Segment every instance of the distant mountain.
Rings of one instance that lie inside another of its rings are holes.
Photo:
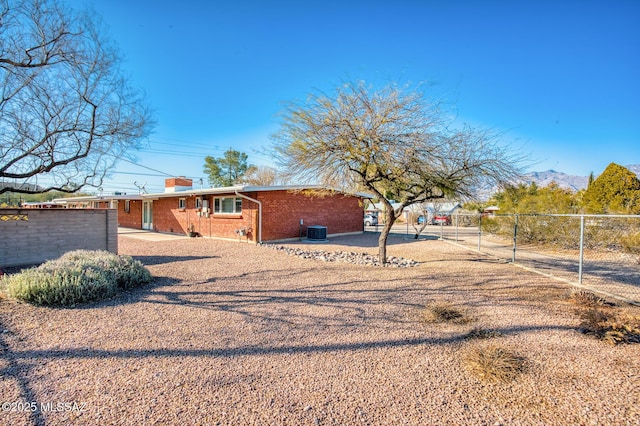
[[[540,187],[548,186],[552,182],[557,183],[560,187],[569,189],[573,191],[578,191],[587,187],[589,176],[580,176],[570,175],[553,170],[548,170],[541,172],[530,172],[523,177],[522,182],[528,184],[535,182]],[[633,172],[640,178],[640,164],[636,165],[628,165],[624,167]]]
[[[38,191],[42,189],[41,187],[36,185],[30,184],[26,184],[22,183],[20,184],[16,184],[8,182],[0,182],[0,189],[8,188],[15,189],[23,189],[31,191]]]

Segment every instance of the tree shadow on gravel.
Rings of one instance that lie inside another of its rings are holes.
[[[142,256],[134,255],[132,256],[135,260],[139,260],[142,264],[146,266],[157,265],[180,262],[189,261],[220,258],[220,256],[168,256],[160,255],[154,256],[155,255]]]
[[[406,278],[386,279],[375,288],[364,288],[370,281],[364,278],[321,284],[303,285],[289,289],[276,288],[268,283],[274,273],[288,279],[308,273],[317,273],[316,268],[283,271],[265,270],[205,278],[199,281],[184,281],[174,277],[156,277],[153,282],[143,287],[122,293],[110,300],[85,305],[80,307],[95,308],[134,303],[168,305],[238,314],[257,324],[271,323],[288,326],[301,326],[309,333],[327,326],[344,327],[350,333],[357,333],[357,327],[381,321],[388,325],[416,322],[402,317],[402,313],[409,309],[422,308],[426,298],[440,298],[469,289],[444,285],[430,288],[421,282],[433,279],[433,274],[417,275],[413,284],[407,284]],[[42,403],[30,382],[35,373],[34,368],[48,362],[76,359],[136,359],[141,360],[163,358],[227,358],[349,352],[416,347],[423,345],[448,345],[460,343],[469,337],[467,330],[455,334],[448,333],[444,336],[409,338],[377,338],[353,343],[334,342],[305,344],[289,339],[283,339],[270,343],[242,344],[237,346],[220,344],[215,347],[191,347],[134,349],[68,348],[47,350],[29,349],[20,351],[18,342],[7,343],[4,338],[12,333],[0,334],[0,358],[3,362],[0,371],[2,377],[14,382],[22,401]],[[572,330],[572,327],[545,324],[532,326],[515,326],[491,329],[495,334],[506,335],[516,333],[558,330]],[[47,423],[44,414],[39,409],[28,414],[30,424],[38,426]],[[330,308],[324,316],[312,315],[315,308]],[[259,287],[244,286],[237,288],[245,279]],[[289,307],[298,307],[297,312]]]
[[[14,355],[16,352],[12,350],[6,340],[10,331],[0,320],[0,360],[2,360],[2,368],[0,368],[0,376],[3,382],[15,382],[19,395],[15,401],[11,401],[4,395],[0,401],[0,403],[6,404],[14,402],[19,403],[29,403],[37,401],[36,394],[29,383],[28,374],[29,367],[20,362],[24,359],[29,365],[32,360],[29,356],[22,357]],[[37,411],[27,410],[29,423],[35,426],[45,425],[45,420],[39,408],[40,404],[37,404]],[[11,410],[3,410],[0,415],[6,417],[9,413],[3,411],[10,411]]]
[[[353,279],[323,284],[304,285],[292,288],[276,288],[271,285],[270,273],[276,273],[284,279],[315,272],[312,268],[303,270],[245,272],[232,276],[219,277],[193,282],[185,282],[167,277],[163,278],[153,288],[139,291],[128,299],[126,303],[143,303],[163,305],[180,305],[181,307],[238,314],[246,318],[282,325],[318,328],[327,327],[352,327],[379,321],[395,324],[410,324],[415,322],[406,316],[408,311],[424,308],[426,303],[444,299],[456,299],[471,293],[475,295],[473,299],[463,302],[470,306],[522,306],[522,301],[548,303],[558,299],[563,291],[561,287],[555,286],[545,290],[543,301],[538,291],[530,292],[536,288],[528,287],[515,297],[511,293],[523,287],[518,285],[506,285],[497,277],[478,278],[473,283],[461,284],[460,279],[469,277],[455,275],[436,281],[433,274],[417,275],[409,285],[405,278],[387,278],[376,287],[369,287],[370,280],[366,278]],[[238,287],[237,280],[245,280],[256,285]]]
[[[63,359],[86,358],[102,359],[107,358],[120,358],[195,357],[234,358],[240,356],[251,356],[293,354],[312,354],[348,351],[357,351],[384,348],[390,349],[423,345],[447,345],[462,342],[470,338],[469,332],[443,337],[380,340],[352,343],[338,343],[307,345],[250,345],[234,347],[191,349],[89,349],[85,348],[71,349],[35,350],[7,350],[2,356],[3,360],[9,357],[13,360]],[[491,331],[503,335],[542,331],[563,330],[576,330],[572,326],[550,326],[545,324],[538,326],[516,326],[500,328],[492,328]]]
[[[31,349],[25,350],[13,349],[5,342],[4,333],[0,334],[0,358],[2,365],[0,372],[5,382],[14,381],[19,394],[18,401],[29,403],[35,403],[37,408],[27,414],[27,423],[35,426],[44,426],[47,422],[41,410],[41,404],[47,401],[38,396],[30,382],[34,373],[33,368],[51,362],[79,359],[91,359],[100,362],[110,359],[156,360],[160,358],[221,358],[236,359],[240,357],[315,354],[338,352],[353,352],[383,349],[393,349],[431,345],[441,346],[461,343],[470,338],[469,332],[441,337],[398,339],[382,339],[353,343],[333,343],[305,345],[248,345],[233,347],[158,349],[107,349],[73,348],[43,350]],[[491,332],[500,335],[517,333],[558,330],[571,330],[571,327],[542,325],[540,326],[517,326],[491,329]],[[20,420],[25,421],[24,413],[3,413],[4,417],[10,414],[23,415]],[[4,327],[0,322],[0,327]]]

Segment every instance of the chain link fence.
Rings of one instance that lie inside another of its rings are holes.
[[[605,295],[640,305],[640,215],[571,215],[549,214],[520,214],[488,216],[468,214],[454,214],[449,223],[426,227],[422,234],[435,235],[444,240],[451,241],[532,270]]]

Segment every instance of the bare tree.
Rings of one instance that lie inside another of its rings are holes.
[[[429,103],[418,91],[406,90],[390,85],[376,91],[369,90],[364,84],[348,83],[337,89],[332,96],[321,93],[311,94],[305,103],[291,103],[283,114],[281,130],[274,137],[274,147],[280,162],[289,174],[299,179],[344,189],[371,191],[384,205],[384,225],[379,240],[379,257],[381,262],[386,262],[386,242],[392,226],[407,205],[443,198],[473,198],[481,187],[510,181],[519,174],[519,166],[524,158],[511,155],[501,143],[501,135],[492,131],[474,129],[468,126],[457,128],[448,127],[445,115],[437,104]],[[394,211],[388,198],[393,198],[399,205]]]
[[[242,182],[249,185],[263,186],[286,185],[287,181],[278,170],[272,167],[264,166],[251,166],[243,177]]]
[[[86,185],[99,186],[111,166],[129,150],[137,148],[152,128],[151,112],[138,92],[131,87],[121,71],[119,54],[116,48],[106,39],[95,15],[88,13],[82,14],[67,8],[56,0],[0,0],[0,181],[6,183],[0,187],[0,192],[38,193],[53,190],[75,192]]]

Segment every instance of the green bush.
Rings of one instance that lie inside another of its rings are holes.
[[[637,233],[621,237],[621,243],[623,248],[625,252],[633,254],[640,254],[640,232]]]
[[[500,233],[501,227],[499,221],[497,220],[498,219],[486,217],[488,218],[482,218],[481,223],[482,231],[486,233],[491,233],[496,234]]]
[[[4,279],[9,296],[30,303],[41,305],[68,306],[91,301],[104,299],[115,295],[119,289],[129,289],[151,281],[151,275],[143,265],[129,256],[118,256],[110,252],[102,251],[77,250],[66,254],[57,259],[46,262],[38,267],[25,270],[20,273],[7,276]]]

